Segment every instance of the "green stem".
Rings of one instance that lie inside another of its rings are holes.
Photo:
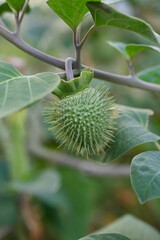
[[[8,117],[7,121],[8,123],[9,131],[8,144],[6,145],[7,149],[6,153],[7,153],[8,158],[9,162],[10,172],[12,179],[17,180],[21,179],[28,171],[29,169],[29,163],[25,148],[26,142],[26,135],[25,131],[26,119],[26,111],[23,111],[16,113]]]

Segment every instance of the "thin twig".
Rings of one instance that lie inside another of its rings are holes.
[[[101,79],[102,80],[106,80],[115,83],[125,85],[127,86],[150,91],[160,92],[160,86],[159,84],[155,84],[143,81],[139,79],[135,76],[127,76],[114,74],[110,73],[95,69],[91,69],[95,72],[94,73],[95,78]]]
[[[0,35],[13,44],[23,51],[36,58],[44,62],[48,63],[61,69],[64,69],[65,71],[65,63],[64,61],[54,57],[48,55],[34,48],[30,45],[28,44],[24,41],[18,36],[14,33],[11,32],[5,28],[1,25],[0,26]]]
[[[98,79],[105,80],[114,83],[122,85],[125,85],[129,87],[132,87],[145,90],[152,91],[156,93],[156,92],[160,92],[160,85],[146,82],[139,79],[135,76],[127,75],[129,76],[123,75],[119,75],[107,72],[106,72],[92,68],[92,69],[94,73],[94,77]],[[65,75],[65,72],[61,72],[57,75],[60,75],[62,79]],[[75,69],[74,74],[74,76],[78,76],[78,73]],[[89,66],[82,65],[81,68],[86,68]]]
[[[32,154],[43,159],[48,161],[53,164],[56,164],[70,167],[74,169],[76,169],[85,173],[88,175],[95,176],[101,176],[99,177],[107,176],[114,177],[125,176],[129,176],[130,172],[130,168],[129,165],[107,165],[107,166],[92,162],[93,161],[88,161],[74,157],[69,155],[54,151],[48,149],[42,146],[41,145],[37,146],[35,144],[31,146],[30,151]]]
[[[30,45],[23,41],[20,37],[9,31],[7,29],[0,25],[0,35],[13,44],[25,52],[38,59],[44,62],[52,65],[58,68],[65,70],[65,61],[48,55],[34,48]],[[130,87],[132,87],[156,92],[160,92],[160,85],[146,82],[139,79],[135,76],[126,76],[114,74],[95,69],[93,69],[94,73],[94,77],[100,79],[108,81],[119,84],[126,85]],[[74,69],[77,66],[75,65],[76,61],[74,61],[73,66]],[[82,65],[81,68],[83,68],[88,67]]]
[[[23,6],[21,13],[21,16],[19,11],[15,13],[15,17],[16,27],[15,33],[18,37],[20,33],[20,29],[23,18],[25,14],[25,12],[27,8],[28,4],[30,0],[26,0]]]
[[[130,74],[131,76],[135,76],[135,73],[133,64],[131,60],[129,59],[125,62],[127,62],[129,68]]]
[[[80,73],[81,65],[81,51],[80,42],[80,38],[79,34],[80,34],[78,30],[78,29],[77,27],[74,31],[74,35],[73,33],[74,39],[75,53],[76,53],[75,60],[75,66]]]
[[[67,79],[67,81],[69,81],[74,78],[73,73],[72,67],[74,60],[73,59],[69,57],[69,59],[68,57],[65,61],[65,68]]]
[[[21,23],[23,19],[27,8],[30,0],[26,0],[23,6],[20,17],[19,18],[19,22],[21,25]]]
[[[95,25],[92,25],[84,36],[80,43],[80,44],[81,49],[87,39],[89,35],[94,29]]]
[[[16,12],[15,15],[15,21],[16,25],[15,34],[18,35],[19,35],[20,28],[19,17],[19,12]]]

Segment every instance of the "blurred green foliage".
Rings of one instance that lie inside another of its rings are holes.
[[[151,224],[160,230],[160,200],[153,200],[143,205],[139,204],[131,187],[129,178],[99,178],[88,176],[80,172],[64,167],[53,166],[49,163],[45,163],[40,159],[31,158],[32,173],[25,178],[23,183],[11,183],[9,168],[9,164],[5,156],[3,138],[8,134],[7,130],[0,134],[0,150],[1,154],[0,165],[0,232],[8,227],[6,237],[0,238],[4,240],[28,240],[33,239],[32,231],[37,231],[37,236],[41,235],[41,240],[76,240],[110,223],[126,213],[130,213]],[[28,16],[25,17],[22,30],[23,37],[33,46],[57,57],[65,58],[69,56],[74,57],[74,53],[71,30],[48,8],[44,8],[43,4],[40,6],[35,6]],[[127,64],[120,54],[108,45],[105,41],[120,41],[128,43],[144,43],[141,38],[131,33],[116,29],[105,28],[95,30],[85,44],[82,55],[83,63],[89,66],[95,66],[100,69],[122,74],[128,74]],[[102,81],[105,86],[110,88],[118,103],[136,107],[153,109],[155,115],[151,117],[150,129],[160,135],[160,96],[153,93],[114,84]],[[5,60],[12,63],[23,73],[28,74],[33,74],[38,72],[58,70],[24,53],[0,37],[0,45],[1,59]],[[144,19],[151,23],[155,30],[160,31],[158,21],[160,10],[160,5],[159,0],[149,1],[151,0],[128,0],[116,4],[117,8],[122,10],[128,13]],[[139,54],[134,60],[134,64],[136,72],[155,65],[160,62],[158,53],[150,51],[146,51]],[[152,144],[145,144],[138,147],[124,155],[119,161],[119,163],[129,163],[133,156],[152,147],[154,149]],[[46,130],[47,127],[41,122],[43,136],[42,137],[46,144],[51,148],[56,147],[52,143],[51,137]],[[50,174],[44,174],[43,183],[37,186],[33,189],[36,177],[40,179],[41,174],[46,173],[47,169],[54,174],[54,181],[49,179]],[[37,194],[37,188],[43,189],[44,183],[48,185],[49,192],[45,191],[44,194]],[[9,15],[3,15],[4,22],[11,28],[13,27],[8,20]],[[90,25],[92,21],[90,17],[86,17],[84,24],[86,28]],[[29,223],[32,219],[34,228],[29,230]],[[0,127],[7,126],[6,121],[2,121]],[[28,191],[26,189],[25,181],[29,184]],[[56,192],[53,188],[53,184],[57,184]],[[39,108],[41,113],[43,107],[41,104]],[[35,114],[33,110],[30,114]]]

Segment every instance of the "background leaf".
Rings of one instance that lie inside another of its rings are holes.
[[[60,215],[61,223],[61,233],[62,239],[69,240],[74,240],[86,235],[88,231],[88,227],[92,218],[92,212],[94,204],[95,198],[95,190],[96,186],[91,179],[88,179],[88,177],[80,172],[67,168],[63,168],[62,170],[61,168],[62,180],[63,190],[65,193],[68,200],[69,206],[68,210],[66,211],[61,212],[61,217]],[[76,186],[80,186],[79,188]]]
[[[137,77],[144,81],[157,84],[160,84],[160,65],[156,65],[158,66],[154,66],[150,68],[144,70],[138,73],[137,72]]]
[[[60,81],[60,80],[59,76],[53,73],[42,73],[31,76],[23,76],[11,65],[6,63],[0,62],[0,118],[4,117],[29,105],[42,98],[56,88]]]
[[[79,24],[82,20],[84,16],[88,11],[86,4],[87,0],[48,0],[47,3],[52,10],[68,25],[74,30]],[[94,2],[101,1],[99,0],[94,0]]]
[[[127,237],[123,235],[116,233],[111,233],[109,234],[98,234],[90,235],[87,237],[80,239],[81,240],[132,240]]]
[[[50,206],[58,206],[62,204],[63,204],[62,201],[61,197],[63,197],[60,193],[59,191],[61,186],[61,180],[60,175],[56,171],[49,169],[45,169],[39,173],[32,176],[25,180],[19,181],[15,181],[11,182],[9,186],[10,186],[11,190],[13,190],[19,193],[27,194],[37,198],[45,203]],[[57,197],[59,201],[60,199],[60,203],[57,202]]]
[[[0,5],[0,17],[3,13],[8,12],[12,12],[12,11],[8,4],[6,3],[4,3]]]
[[[116,49],[127,59],[133,58],[135,55],[144,50],[154,50],[160,53],[160,48],[155,46],[142,44],[127,44],[120,42],[112,42],[108,41],[109,45],[110,45]]]
[[[123,234],[133,240],[152,240],[150,239],[159,240],[160,238],[160,234],[158,231],[148,224],[130,215],[125,215],[116,221],[106,227],[101,229],[99,232],[100,233],[106,233],[115,232]]]
[[[158,136],[154,134],[147,129],[148,123],[148,118],[151,114],[152,116],[152,111],[147,109],[139,109],[122,106],[119,106],[119,115],[117,121],[117,129],[115,133],[115,136],[114,141],[111,145],[106,154],[106,158],[110,161],[116,159],[126,152],[133,148],[134,147],[144,143],[151,142],[155,142],[159,140],[160,136]]]
[[[22,76],[22,75],[15,67],[8,63],[4,62],[0,62],[0,83],[6,80],[12,79],[18,77]]]
[[[156,43],[160,43],[159,36],[155,33],[150,25],[144,21],[138,18],[132,17],[124,14],[118,11],[106,4],[99,2],[89,2],[88,1],[87,6],[91,13],[96,26],[109,26],[116,27],[135,32],[140,35]]]
[[[158,151],[147,151],[149,152],[144,152],[134,157],[131,166],[131,177],[132,185],[135,191],[140,202],[143,203],[150,199],[159,198],[160,198],[160,152]]]
[[[4,161],[1,157],[0,159],[0,228],[11,225],[15,222],[15,220],[19,213],[18,214],[18,209],[16,200],[15,196],[10,193],[6,190],[7,181],[10,179],[8,166],[7,161]]]
[[[25,0],[6,0],[10,7],[17,11],[20,11],[22,9],[25,2]]]
[[[19,212],[18,213],[18,208],[15,196],[11,195],[13,194],[5,193],[7,194],[0,195],[0,224],[0,228],[3,227],[8,226],[14,224],[15,221],[18,216]]]

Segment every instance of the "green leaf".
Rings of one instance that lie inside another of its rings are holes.
[[[75,78],[69,81],[68,82],[62,79],[60,83],[57,88],[53,91],[54,94],[61,98],[65,97],[69,95],[75,94],[83,90],[88,87],[93,77],[93,71],[91,69],[87,68],[83,70],[82,71],[80,77]]]
[[[70,26],[73,31],[79,24],[82,20],[85,15],[88,11],[86,4],[87,0],[48,0],[47,3],[52,10],[69,26]],[[94,2],[101,1],[99,0],[94,0]]]
[[[1,62],[0,63],[0,118],[4,117],[25,107],[39,100],[55,89],[58,85],[60,81],[60,80],[59,76],[53,73],[42,73],[31,76],[23,76],[11,65],[7,63]]]
[[[32,172],[30,177],[29,175],[25,180],[19,181],[12,181],[9,185],[9,189],[15,192],[17,192],[21,194],[25,194],[30,195],[33,197],[35,197],[46,205],[52,208],[54,207],[58,208],[59,207],[66,210],[67,209],[69,204],[65,195],[61,190],[61,179],[60,175],[55,171],[50,169],[46,169],[38,173],[36,172]]]
[[[15,67],[8,63],[4,62],[0,62],[0,83],[6,80],[10,80],[8,79],[19,77],[23,75],[16,69],[15,68]]]
[[[17,218],[19,213],[18,210],[17,202],[16,201],[15,196],[5,193],[7,194],[1,194],[0,197],[0,228],[8,226],[11,226],[15,224]]]
[[[118,158],[126,152],[135,147],[141,144],[143,144],[149,142],[155,142],[159,140],[160,136],[158,136],[154,134],[147,129],[148,123],[148,117],[153,114],[151,110],[145,109],[140,109],[123,106],[119,106],[119,115],[117,121],[117,129],[115,132],[115,136],[113,144],[111,144],[110,148],[107,150],[106,155],[107,161],[110,161]]]
[[[160,53],[160,48],[155,46],[142,44],[127,44],[120,42],[108,42],[108,43],[122,54],[126,59],[130,59],[134,57],[135,55],[144,50],[154,50]]]
[[[79,239],[80,240],[131,240],[131,239],[123,235],[116,233],[111,233],[107,234],[98,234],[90,235],[86,237]]]
[[[156,198],[160,198],[160,151],[147,151],[149,152],[144,152],[134,157],[131,166],[131,179],[133,188],[135,191],[140,202],[143,203],[147,201],[148,200]]]
[[[6,0],[10,7],[15,10],[18,11],[20,11],[22,9],[25,2],[25,0]]]
[[[137,72],[137,77],[144,81],[157,84],[160,84],[160,65],[155,66],[144,70],[138,73]]]
[[[106,227],[102,228],[98,233],[105,233],[116,232],[122,234],[123,234],[133,240],[152,240],[150,239],[158,240],[160,239],[160,235],[158,231],[148,224],[130,215],[125,215],[116,221],[112,223]]]
[[[54,197],[54,194],[60,189],[61,185],[60,178],[59,174],[55,171],[48,169],[46,169],[41,172],[33,177],[27,180],[21,181],[15,181],[10,184],[10,188],[15,191],[21,193],[28,194],[37,197],[41,199],[45,199],[47,194],[48,195],[51,197]]]
[[[109,26],[116,27],[135,32],[136,33],[156,43],[160,43],[159,36],[155,33],[150,25],[144,21],[138,18],[133,17],[126,15],[103,3],[99,2],[89,2],[88,1],[87,6],[91,13],[96,26]]]
[[[0,158],[0,193],[3,186],[9,179],[9,173],[8,164],[4,160]],[[2,130],[1,128],[2,127],[0,123],[0,131],[1,129],[3,132],[3,128]]]
[[[8,4],[6,3],[4,3],[0,5],[0,16],[6,12],[12,12],[12,11]]]
[[[66,211],[61,212],[60,218],[61,222],[60,221],[61,227],[61,239],[70,240],[74,240],[86,235],[88,231],[88,227],[90,223],[90,221],[92,217],[92,212],[95,200],[96,195],[97,187],[96,183],[94,182],[81,172],[72,169],[66,168],[62,168],[61,171],[63,191],[65,192],[69,207]],[[79,188],[76,186],[80,186]]]

